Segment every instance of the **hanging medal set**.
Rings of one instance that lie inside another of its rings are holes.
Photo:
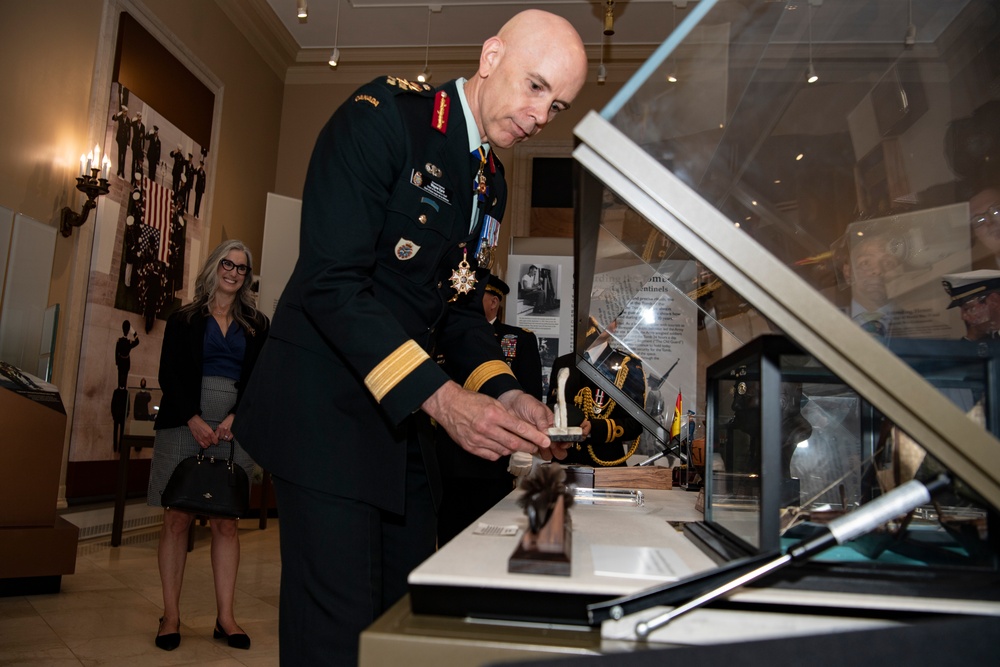
[[[491,269],[494,258],[494,249],[498,242],[500,222],[486,211],[482,217],[482,226],[476,248],[475,257],[480,268]],[[496,201],[489,202],[491,192],[486,172],[487,163],[491,174],[495,174],[495,168],[492,153],[480,146],[478,150],[479,161],[478,170],[473,179],[472,190],[480,212],[491,210]],[[456,292],[456,296],[470,293],[474,290],[477,280],[467,260],[467,248],[463,248],[463,258],[457,268],[453,270],[450,278],[451,286]]]

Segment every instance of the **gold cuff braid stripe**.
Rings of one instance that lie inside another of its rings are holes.
[[[422,363],[430,358],[426,352],[413,340],[408,340],[391,353],[376,366],[365,378],[365,385],[375,398],[379,402],[400,382]]]
[[[477,391],[489,380],[500,375],[505,374],[513,376],[513,372],[505,362],[497,360],[486,362],[477,367],[468,377],[463,385],[466,390]]]

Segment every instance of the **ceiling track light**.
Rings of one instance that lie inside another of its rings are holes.
[[[604,34],[602,33],[600,45],[600,62],[597,71],[597,84],[603,85],[606,81],[607,71],[604,62],[605,43],[606,41]]]
[[[606,0],[605,7],[603,35],[611,36],[615,34],[614,25],[614,15],[613,11],[614,5],[614,0]]]
[[[812,54],[812,40],[811,17],[811,8],[814,0],[808,0],[807,5],[808,40],[808,65],[806,75],[806,80],[808,84],[816,83],[819,79],[813,65]]]
[[[338,66],[340,59],[340,52],[338,47],[339,39],[339,20],[341,1],[337,0],[337,11],[335,29],[334,47],[329,58],[328,63],[331,68],[335,68]]]
[[[430,81],[431,77],[431,72],[428,65],[430,34],[430,29],[432,9],[431,6],[428,6],[427,19],[425,53],[425,60],[423,70],[417,77],[418,82],[423,83]]]
[[[676,55],[672,55],[670,62],[672,63],[667,76],[667,81],[670,83],[675,83],[679,80],[676,75]],[[672,24],[671,35],[676,29],[676,14],[677,4],[676,0],[670,4],[672,4]]]
[[[308,9],[307,5],[306,0],[297,0],[297,17],[301,22],[305,22],[308,18]]]
[[[913,22],[912,13],[912,0],[908,0],[908,24],[904,38],[904,47],[911,47],[915,45],[916,41],[916,27]]]

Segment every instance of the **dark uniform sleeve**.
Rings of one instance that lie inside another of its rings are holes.
[[[331,348],[338,361],[352,369],[393,423],[400,423],[449,379],[425,351],[435,335],[462,351],[460,357],[444,350],[465,387],[496,396],[518,385],[496,352],[485,352],[487,343],[496,346],[483,322],[473,323],[474,309],[457,305],[449,310],[436,287],[442,257],[467,219],[461,220],[460,207],[435,200],[416,209],[418,198],[394,196],[401,175],[412,167],[407,164],[408,139],[396,95],[410,94],[376,82],[363,87],[336,112],[317,139],[304,188],[299,260],[291,281],[299,286],[290,303],[322,338],[322,346],[307,341],[310,349]],[[386,244],[397,240],[417,246],[406,260],[387,269]],[[272,332],[277,335],[282,322],[276,322]],[[387,281],[387,271],[400,272]]]
[[[390,90],[370,84],[339,108],[320,135],[311,159],[304,191],[298,273],[304,288],[301,301],[305,313],[344,363],[350,365],[394,421],[401,421],[446,381],[446,376],[405,330],[394,313],[378,300],[372,276],[376,263],[376,247],[384,226],[387,204],[399,173],[404,167],[407,140]]]
[[[482,307],[482,297],[485,290],[486,278],[480,278],[477,283],[475,291],[464,297],[460,297],[449,311],[442,332],[439,345],[446,357],[450,375],[466,389],[486,394],[495,398],[512,389],[521,389],[521,385],[504,359],[491,324],[486,320]]]

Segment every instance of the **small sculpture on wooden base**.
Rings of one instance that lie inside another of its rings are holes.
[[[565,389],[570,370],[565,367],[559,370],[557,376],[557,404],[554,414],[554,426],[548,429],[547,434],[552,442],[577,442],[586,440],[581,426],[568,426],[567,407],[565,396]]]
[[[523,508],[528,519],[528,526],[518,546],[509,560],[508,571],[514,573],[527,573],[569,576],[571,571],[571,523],[568,509],[573,503],[572,491],[565,485],[565,472],[559,464],[541,465],[521,486],[524,492],[517,502]]]

